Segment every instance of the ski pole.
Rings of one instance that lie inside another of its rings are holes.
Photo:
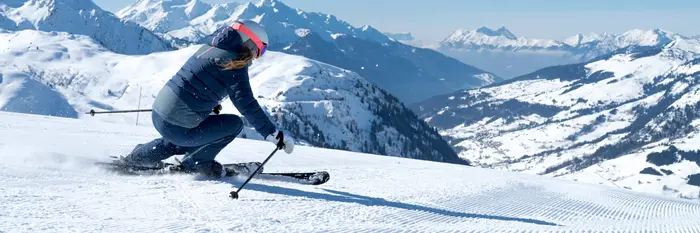
[[[90,112],[85,113],[93,116],[96,114],[100,114],[117,113],[124,113],[141,112],[148,112],[153,110],[151,109],[132,110],[128,110],[110,111],[106,111],[98,112],[93,109],[91,109]]]
[[[254,175],[258,173],[258,172],[268,161],[281,147],[282,146],[278,145],[277,146],[275,149],[265,160],[248,178],[238,189],[239,190],[231,191],[230,193],[230,197],[234,199],[238,199],[238,194],[242,189],[254,176]],[[282,143],[281,139],[280,141],[280,145]]]
[[[152,109],[148,109],[130,110],[126,110],[110,111],[106,111],[98,112],[93,109],[90,110],[90,111],[86,113],[92,116],[93,116],[96,114],[100,114],[119,113],[124,113],[143,112],[148,112],[152,111]],[[215,114],[219,114],[222,109],[222,105],[218,105],[212,110]]]

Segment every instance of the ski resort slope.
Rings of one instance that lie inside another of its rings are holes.
[[[267,164],[265,171],[297,171],[328,170],[331,175],[330,182],[320,186],[311,186],[271,180],[254,179],[241,191],[239,200],[230,199],[227,194],[247,177],[211,180],[189,175],[129,176],[112,174],[92,166],[95,161],[107,161],[109,155],[117,155],[129,152],[135,144],[149,140],[158,135],[150,127],[108,123],[95,119],[75,119],[0,112],[0,232],[340,232],[392,232],[407,231],[432,232],[699,232],[700,202],[664,197],[546,177],[441,163],[298,146],[293,154],[277,153]],[[268,142],[237,138],[217,159],[224,162],[263,161],[274,147]]]

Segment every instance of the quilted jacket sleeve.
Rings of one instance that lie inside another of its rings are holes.
[[[230,99],[239,112],[245,116],[248,122],[250,122],[256,130],[259,133],[264,137],[271,134],[276,130],[276,126],[271,121],[254,96],[250,84],[247,71],[245,75],[237,75],[234,79],[234,83],[228,89]]]

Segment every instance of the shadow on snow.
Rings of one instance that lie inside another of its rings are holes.
[[[349,203],[359,204],[367,206],[383,206],[408,210],[420,211],[448,216],[452,217],[486,219],[505,221],[511,221],[551,226],[560,226],[557,224],[541,220],[523,218],[499,216],[459,212],[432,207],[386,200],[382,198],[378,198],[354,194],[346,192],[327,189],[321,189],[332,194],[310,192],[276,186],[271,186],[263,184],[248,183],[241,191],[241,197],[245,198],[245,192],[250,190],[269,193],[289,196],[315,199],[329,201]],[[238,187],[243,182],[238,182],[231,180],[224,180]]]

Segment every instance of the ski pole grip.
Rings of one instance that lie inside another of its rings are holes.
[[[277,149],[284,149],[285,145],[283,139],[284,141],[284,135],[283,131],[279,131],[278,135],[277,136],[278,141],[277,144]]]

